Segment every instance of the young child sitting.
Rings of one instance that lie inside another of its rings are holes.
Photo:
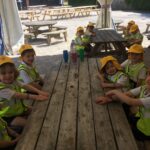
[[[27,106],[25,106],[22,100],[26,99],[28,100],[32,99],[33,100],[41,101],[49,99],[48,98],[48,93],[41,90],[35,89],[37,88],[30,86],[32,85],[25,85],[27,84],[22,85],[17,79],[19,73],[18,72],[12,59],[6,56],[0,56],[0,117],[1,117],[13,126],[18,126],[22,127],[25,126],[27,113],[29,110]],[[21,88],[23,88],[27,90],[39,94],[37,95],[33,94],[21,93]]]
[[[3,150],[13,150],[15,146],[20,138],[20,135],[10,128],[8,127],[6,122],[0,117],[0,149]]]
[[[133,89],[126,93],[122,93],[121,91],[115,90],[114,90],[107,92],[105,96],[101,96],[97,98],[96,102],[99,104],[103,104],[118,100],[129,105],[134,106],[139,106],[139,114],[141,114],[137,117],[134,117],[132,116],[129,121],[130,121],[133,132],[136,138],[140,140],[149,140],[150,138],[150,68],[148,71],[148,74],[146,78],[146,85]]]
[[[135,21],[131,20],[130,22],[129,20],[127,27],[122,27],[123,33],[124,38],[127,39],[128,37],[129,35],[130,37],[130,31],[129,33],[131,26],[135,24]]]
[[[41,89],[44,83],[43,79],[40,76],[37,70],[35,65],[34,64],[35,51],[34,50],[32,46],[27,44],[24,45],[23,44],[19,50],[19,54],[20,52],[22,62],[21,63],[18,68],[20,75],[21,80],[26,84],[29,84],[39,89]]]
[[[138,87],[139,86],[144,83],[146,76],[146,69],[145,65],[143,61],[143,56],[144,50],[142,46],[137,44],[135,44],[129,48],[128,53],[128,59],[120,65],[124,68],[125,73],[129,76],[130,82],[132,82],[132,88]]]
[[[90,39],[91,36],[95,36],[96,34],[94,31],[94,23],[90,22],[89,23],[86,28],[85,34],[87,37],[88,35]]]
[[[140,32],[138,25],[135,24],[131,26],[129,31],[130,33],[131,34],[127,37],[124,38],[126,39],[128,43],[127,42],[127,47],[129,47],[135,44],[140,44],[141,45],[143,40],[143,36]]]
[[[91,51],[91,48],[90,48],[86,38],[84,38],[84,28],[82,27],[78,27],[76,33],[75,41],[75,45],[77,52],[81,49],[85,49],[83,50],[88,53]]]
[[[130,90],[129,89],[129,80],[127,76],[128,75],[125,75],[122,71],[121,65],[118,63],[117,59],[111,56],[107,56],[100,59],[100,71],[99,78],[101,82],[101,86],[104,88],[119,88],[123,90],[124,91]]]

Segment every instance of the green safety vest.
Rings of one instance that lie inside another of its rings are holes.
[[[0,119],[0,141],[11,141],[11,139],[9,135],[8,136],[7,127],[6,129],[7,124],[1,117]]]
[[[145,64],[142,62],[134,65],[132,65],[128,64],[125,68],[125,72],[129,77],[131,80],[135,79],[136,77],[136,81],[133,82],[137,82],[139,73],[142,68],[145,68]]]
[[[146,108],[142,106],[140,106],[139,110],[139,114],[140,118],[137,123],[137,128],[143,133],[147,136],[150,136],[150,108]],[[141,89],[140,98],[143,98],[145,89],[146,89],[146,86],[142,86]]]
[[[120,71],[118,71],[113,77],[112,79],[110,76],[107,76],[107,78],[110,82],[115,83],[117,83],[118,79],[123,75],[128,76],[126,74]],[[130,85],[128,84],[126,87],[130,89]]]
[[[20,115],[25,111],[26,111],[26,107],[23,102],[22,100],[18,100],[17,98],[17,100],[13,98],[14,99],[10,99],[0,98],[0,117],[12,117]],[[17,83],[16,83],[9,85],[2,83],[0,83],[0,90],[7,88],[14,90],[17,92],[21,92],[21,87],[18,86]]]
[[[78,50],[83,49],[86,47],[82,45],[83,43],[82,39],[83,40],[84,39],[77,37],[75,39],[75,47],[76,51],[80,51]]]
[[[35,67],[29,68],[24,64],[20,64],[18,68],[19,71],[24,70],[33,81],[35,81],[39,80],[39,74],[36,69]],[[21,80],[23,80],[22,78]]]

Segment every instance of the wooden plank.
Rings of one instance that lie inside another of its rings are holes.
[[[117,149],[112,129],[108,112],[107,107],[106,105],[99,105],[95,103],[96,98],[99,96],[104,94],[102,88],[100,86],[100,82],[96,77],[96,76],[98,73],[98,69],[97,64],[95,59],[89,59],[89,64],[90,76],[91,84],[92,98],[92,102],[94,114],[94,119],[95,127],[97,150],[115,150]]]
[[[62,116],[59,133],[58,138],[57,146],[56,149],[59,150],[75,150],[76,148],[76,131],[77,109],[78,91],[78,65],[73,64],[71,63],[68,80],[65,97],[63,112],[62,111]]]
[[[61,117],[64,101],[65,92],[66,88],[67,78],[68,80],[68,75],[69,65],[63,63],[60,69],[58,76],[53,92],[51,99],[51,101],[48,109],[47,112],[42,128],[38,141],[36,146],[36,150],[45,150],[47,149],[54,150],[56,146],[57,139],[60,123]]]
[[[113,103],[108,104],[108,107],[111,120],[115,136],[117,144],[119,150],[138,150],[138,148],[136,142],[134,138],[130,127],[125,115],[125,113],[123,109],[121,104],[116,102],[115,104],[115,102]]]
[[[16,150],[34,150],[38,137],[39,134],[43,123],[43,119],[47,110],[48,104],[49,106],[49,101],[46,101],[42,102],[36,102],[34,106],[33,110],[30,116],[29,117],[28,122],[22,134],[22,137],[16,147]],[[51,59],[50,58],[46,61],[43,62],[43,65],[45,62],[45,66],[48,66],[47,68],[45,67],[45,72],[47,72],[47,81],[43,88],[44,90],[49,91],[51,97],[52,90],[53,92],[53,87],[55,83],[56,77],[57,79],[57,74],[58,74],[61,62],[61,60],[59,56],[57,60],[57,58],[53,56],[53,58],[51,58],[52,61],[53,59],[53,64],[50,63],[50,61],[47,61]]]
[[[95,136],[94,126],[93,119],[93,114],[91,102],[91,96],[90,87],[89,76],[88,65],[87,60],[83,60],[85,61],[80,63],[79,76],[79,89],[78,106],[78,124],[77,129],[78,127],[77,140],[77,150],[94,150],[96,149]]]

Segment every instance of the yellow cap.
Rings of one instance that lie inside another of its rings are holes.
[[[89,22],[87,26],[94,26],[94,23],[90,22]]]
[[[141,45],[137,44],[132,45],[129,49],[128,52],[129,53],[140,53],[138,54],[143,53],[144,53],[144,49]]]
[[[80,26],[80,27],[77,28],[77,32],[82,31],[84,31],[84,28]]]
[[[3,55],[1,56],[0,57],[0,66],[6,63],[10,63],[14,64],[13,60],[9,57]]]
[[[21,54],[25,51],[30,49],[34,49],[33,48],[32,46],[28,44],[25,44],[21,46],[19,50],[20,55]]]
[[[132,20],[127,23],[133,25],[136,24],[134,23],[136,22]]]
[[[134,24],[135,25],[132,25],[129,31],[131,33],[137,31],[139,29],[138,25]]]
[[[106,64],[110,61],[112,62],[115,67],[119,70],[122,70],[121,66],[118,62],[117,59],[112,56],[107,56],[100,59],[100,70],[102,70]]]

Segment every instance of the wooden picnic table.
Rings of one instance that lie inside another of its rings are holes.
[[[32,5],[28,6],[28,9],[32,10],[39,9],[43,9],[47,6],[45,5]]]
[[[93,55],[97,55],[98,54],[102,56],[102,55],[115,54],[119,55],[125,59],[126,59],[126,50],[125,46],[126,40],[119,35],[114,29],[105,28],[103,29],[95,29],[96,34],[97,35],[92,37],[91,43],[94,43],[94,46],[92,51]]]
[[[39,62],[39,68],[43,70],[46,75],[44,89],[49,92],[49,100],[42,102],[35,102],[33,110],[28,120],[28,122],[23,132],[21,139],[17,145],[16,150],[137,150],[137,146],[124,112],[121,104],[116,102],[106,105],[98,105],[94,102],[97,96],[103,95],[103,91],[100,85],[99,80],[95,77],[98,72],[98,60],[95,58],[91,58],[89,59],[85,58],[84,62],[78,62],[76,65],[72,63],[65,64],[62,60],[62,56],[54,56],[49,59],[46,55],[43,62]]]
[[[48,27],[50,32],[52,30],[52,26],[56,24],[58,22],[54,21],[33,21],[29,22],[23,22],[22,24],[28,27],[29,27],[29,33],[33,33],[36,38],[39,33],[38,29],[41,27],[49,26]]]

